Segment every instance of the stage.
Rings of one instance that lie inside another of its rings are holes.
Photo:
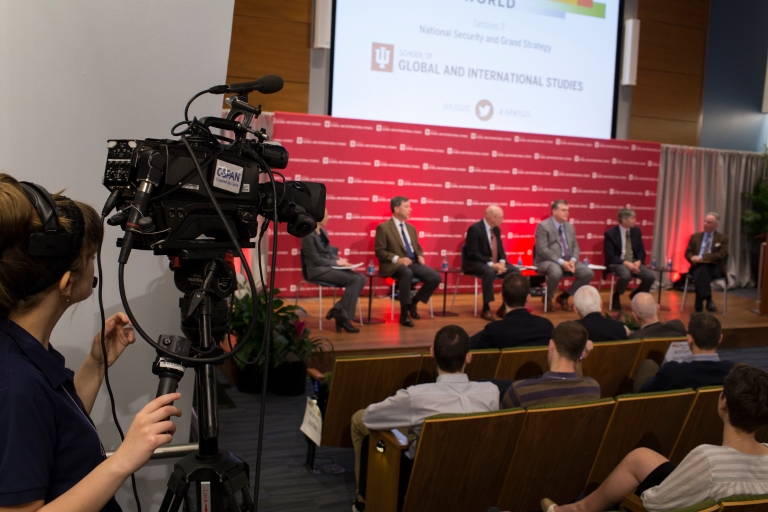
[[[391,321],[391,297],[374,297],[371,317],[385,320],[383,324],[366,325],[368,306],[368,296],[361,297],[364,324],[359,333],[335,332],[335,320],[323,320],[323,330],[318,332],[318,299],[300,298],[298,303],[309,315],[301,319],[309,323],[313,336],[323,335],[333,344],[335,355],[352,355],[427,351],[432,343],[436,331],[445,325],[456,324],[461,326],[471,335],[483,329],[487,322],[474,314],[474,294],[458,294],[454,309],[450,309],[452,297],[449,293],[447,304],[448,310],[459,314],[454,317],[429,317],[429,305],[419,304],[420,320],[414,320],[415,328],[399,326],[399,303],[395,301],[395,317]],[[758,305],[755,301],[729,292],[727,315],[722,314],[723,297],[721,292],[713,292],[713,298],[718,309],[715,315],[722,323],[724,340],[720,348],[742,348],[768,345],[768,317],[762,317],[752,312]],[[677,318],[687,325],[690,315],[694,312],[693,293],[688,294],[684,311],[680,313],[683,292],[668,290],[663,290],[661,304],[671,311],[661,311],[659,315],[661,322]],[[554,313],[544,313],[541,298],[533,297],[527,306],[534,314],[545,316],[555,325],[564,321],[579,319],[576,312],[564,312],[557,305]],[[435,313],[443,311],[443,294],[438,290],[433,296],[433,306]],[[313,365],[330,371],[331,358],[315,358]],[[323,314],[332,307],[333,297],[323,296]],[[606,290],[601,292],[604,308],[608,305],[610,292]],[[626,312],[630,314],[628,292],[622,300]],[[497,301],[491,305],[494,310],[501,303]],[[293,304],[287,295],[283,299]]]

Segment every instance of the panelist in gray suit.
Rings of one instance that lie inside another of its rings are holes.
[[[567,299],[581,287],[588,284],[594,277],[593,271],[579,261],[579,249],[573,225],[568,222],[569,212],[569,206],[566,200],[557,200],[552,203],[551,210],[552,216],[539,223],[535,232],[535,256],[534,263],[537,267],[539,273],[547,276],[547,312],[555,311],[552,305],[552,298],[557,289],[565,271],[574,274],[575,280],[568,290],[559,295],[555,301],[566,311],[573,311]]]
[[[360,332],[350,323],[350,319],[355,317],[357,301],[366,283],[366,278],[352,270],[333,269],[332,266],[350,266],[349,261],[339,257],[337,247],[331,246],[325,227],[328,221],[328,212],[326,208],[324,218],[319,222],[316,231],[301,239],[302,245],[303,262],[306,267],[307,278],[311,281],[331,284],[345,288],[342,298],[328,312],[326,318],[329,319],[333,317],[336,321],[337,333],[343,329],[349,332]]]

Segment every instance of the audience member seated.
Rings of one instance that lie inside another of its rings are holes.
[[[722,385],[725,378],[733,367],[734,363],[726,360],[721,360],[716,351],[722,340],[722,328],[718,319],[707,313],[693,313],[690,318],[688,329],[687,342],[692,354],[683,362],[669,361],[660,367],[653,360],[644,360],[638,369],[634,384],[636,392],[650,392],[689,388],[695,389],[705,386]]]
[[[525,379],[513,382],[504,395],[501,408],[523,407],[580,402],[588,400],[599,399],[601,394],[599,383],[591,377],[581,377],[577,371],[576,365],[587,353],[588,338],[586,329],[576,321],[567,321],[558,325],[554,330],[548,348],[548,365],[549,371],[539,378]]]
[[[718,500],[732,495],[768,493],[768,446],[755,440],[755,431],[768,423],[768,372],[742,364],[734,366],[725,381],[718,405],[718,413],[724,425],[722,446],[701,445],[692,450],[677,467],[660,454],[648,448],[638,448],[629,453],[600,486],[597,490],[582,500],[568,505],[558,506],[546,498],[542,500],[542,510],[546,512],[601,511],[611,509],[623,500],[624,496],[633,492],[640,497],[645,508],[650,512],[672,510],[692,505],[708,499]]]
[[[471,349],[496,348],[505,348],[521,346],[543,346],[549,343],[553,328],[553,324],[547,319],[533,315],[526,308],[526,303],[530,298],[530,282],[520,274],[508,274],[502,281],[502,297],[506,306],[506,314],[502,320],[491,322],[471,338]]]
[[[589,284],[579,289],[574,295],[574,306],[581,319],[577,321],[586,328],[590,340],[594,342],[607,341],[626,340],[629,331],[622,323],[614,319],[605,317],[602,313],[602,300],[598,290]]]
[[[645,292],[640,292],[632,299],[631,306],[633,316],[640,326],[639,329],[629,334],[628,339],[635,339],[659,338],[672,337],[682,337],[687,335],[684,324],[680,320],[676,319],[665,322],[660,322],[658,315],[659,307],[652,295]]]
[[[351,418],[351,435],[355,452],[355,473],[358,484],[358,498],[353,504],[353,511],[363,512],[365,508],[364,485],[366,470],[361,474],[361,452],[365,454],[362,463],[367,462],[367,452],[363,452],[364,441],[370,430],[385,430],[399,428],[408,428],[410,447],[406,455],[409,462],[415,457],[417,443],[424,420],[432,415],[452,413],[472,413],[498,410],[499,392],[497,386],[489,382],[470,382],[464,371],[465,367],[471,360],[469,337],[464,329],[454,324],[439,329],[429,353],[435,358],[438,369],[437,382],[412,386],[400,391],[394,396],[356,412]],[[401,472],[408,469],[401,466]]]

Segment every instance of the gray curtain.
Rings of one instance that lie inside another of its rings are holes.
[[[687,272],[689,265],[684,256],[688,241],[692,233],[703,231],[703,218],[708,211],[716,211],[722,216],[718,230],[729,236],[729,256],[728,267],[729,287],[751,287],[755,285],[750,273],[750,247],[746,238],[741,231],[741,213],[750,206],[742,197],[742,192],[751,192],[755,183],[763,177],[763,157],[762,153],[717,150],[693,147],[670,145],[662,145],[657,196],[652,253],[659,265],[664,265],[671,257],[674,269],[681,273]],[[665,274],[665,285],[670,285],[669,277]]]

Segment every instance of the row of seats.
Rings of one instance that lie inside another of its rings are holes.
[[[512,409],[489,413],[435,416],[426,420],[421,435],[407,491],[399,499],[403,512],[456,510],[481,512],[495,506],[502,510],[537,511],[542,497],[548,497],[557,503],[567,503],[583,492],[591,492],[604,480],[626,454],[638,447],[651,448],[678,464],[692,448],[701,444],[720,444],[722,440],[722,423],[717,414],[717,403],[722,387],[711,387],[694,391],[690,389],[670,392],[627,395],[576,404]],[[402,455],[408,448],[407,442],[402,442],[390,431],[372,431],[369,445],[368,462],[367,510],[371,512],[398,512],[398,475]],[[768,440],[765,429],[757,434],[760,441]]]

